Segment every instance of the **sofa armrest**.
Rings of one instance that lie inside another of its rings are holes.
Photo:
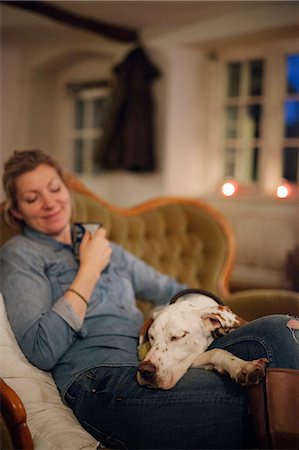
[[[293,316],[299,316],[299,293],[291,290],[271,289],[253,289],[249,290],[239,291],[231,294],[224,299],[225,304],[230,307],[233,311],[241,317],[247,320],[253,320],[259,317],[271,314],[287,314]]]
[[[26,412],[23,404],[21,400],[14,390],[7,385],[1,377],[0,380],[1,404],[1,414],[10,435],[11,440],[15,448],[22,450],[33,450],[33,443],[30,431],[26,422]]]

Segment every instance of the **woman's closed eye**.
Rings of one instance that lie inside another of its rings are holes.
[[[61,189],[61,182],[60,184],[57,180],[53,181],[49,187],[50,192],[54,192],[52,193],[59,192]]]
[[[35,202],[38,198],[38,196],[39,195],[31,193],[33,194],[27,194],[27,195],[23,197],[23,201],[24,201],[29,204],[31,204]]]

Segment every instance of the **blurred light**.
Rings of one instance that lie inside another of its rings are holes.
[[[234,181],[227,181],[222,185],[221,190],[222,194],[227,197],[231,197],[231,196],[235,195],[238,189],[238,184]]]
[[[276,195],[277,197],[282,199],[287,198],[291,195],[291,186],[286,182],[282,182],[281,184],[277,186],[276,191]]]

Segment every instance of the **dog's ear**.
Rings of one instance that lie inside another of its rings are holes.
[[[215,337],[222,336],[228,333],[234,329],[239,327],[245,322],[238,318],[229,308],[221,306],[222,307],[217,307],[217,311],[211,311],[206,313],[201,316],[206,330],[210,332]]]
[[[141,345],[145,343],[149,340],[148,335],[148,331],[150,327],[154,321],[165,307],[166,306],[159,306],[154,308],[151,313],[147,319],[145,319],[141,328],[139,331],[139,345]]]
[[[218,316],[216,313],[207,313],[203,315],[202,314],[201,318],[204,324],[206,331],[213,332],[217,329],[218,329],[222,326]]]
[[[143,361],[143,360],[150,349],[151,347],[148,336],[148,331],[154,320],[154,318],[149,318],[144,321],[143,325],[140,330],[139,335],[139,344],[137,348],[137,352],[139,360],[139,361]]]
[[[148,335],[148,331],[154,320],[154,318],[150,318],[145,320],[139,332],[139,345],[143,345],[144,344],[149,340]]]

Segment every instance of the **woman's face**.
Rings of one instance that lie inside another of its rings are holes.
[[[49,235],[58,240],[66,243],[70,241],[70,228],[71,210],[70,195],[67,188],[54,168],[43,163],[33,170],[19,176],[16,180],[17,204],[17,208],[12,210],[12,213],[17,219],[22,220],[31,228]]]

